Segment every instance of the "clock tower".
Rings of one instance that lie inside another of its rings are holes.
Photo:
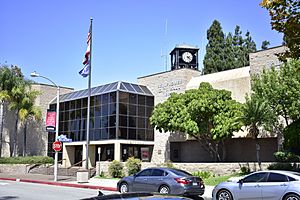
[[[176,45],[176,47],[172,50],[170,54],[171,56],[171,70],[174,70],[182,68],[188,68],[198,70],[198,54],[199,48],[192,46],[184,44],[182,45]]]

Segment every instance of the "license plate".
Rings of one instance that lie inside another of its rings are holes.
[[[198,185],[198,183],[196,182],[194,182],[193,185]]]

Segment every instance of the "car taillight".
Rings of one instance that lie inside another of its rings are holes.
[[[176,182],[180,184],[185,184],[183,185],[189,184],[189,181],[185,179],[179,178],[175,178]]]

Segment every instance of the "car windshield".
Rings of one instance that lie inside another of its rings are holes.
[[[179,176],[193,176],[191,174],[185,171],[176,169],[170,169],[170,171]]]

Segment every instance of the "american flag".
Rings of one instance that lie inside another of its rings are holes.
[[[91,25],[90,27],[87,38],[87,50],[86,50],[83,62],[83,65],[85,65],[83,69],[79,71],[79,74],[83,76],[83,77],[87,77],[89,75],[90,61],[90,57],[91,41]]]

